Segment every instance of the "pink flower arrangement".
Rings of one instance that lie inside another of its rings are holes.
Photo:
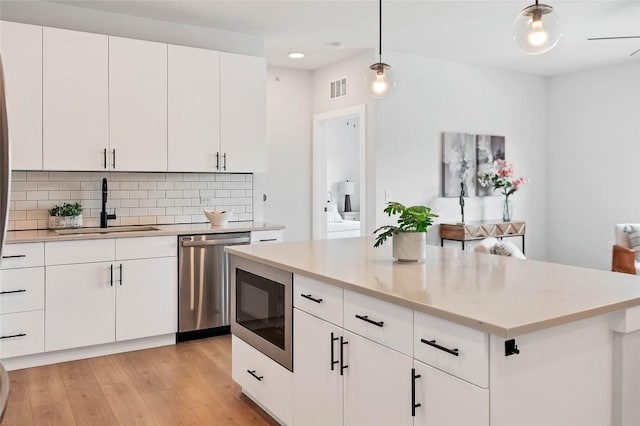
[[[512,164],[504,160],[496,160],[490,171],[480,172],[478,175],[478,180],[483,187],[491,187],[495,190],[501,189],[501,193],[507,198],[516,191],[519,190],[522,185],[529,182],[528,178],[521,177],[514,180],[514,168]]]

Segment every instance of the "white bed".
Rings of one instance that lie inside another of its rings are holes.
[[[344,220],[340,222],[331,222],[327,223],[327,227],[328,239],[347,238],[360,236],[360,221]]]

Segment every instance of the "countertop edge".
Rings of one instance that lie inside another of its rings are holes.
[[[166,225],[148,225],[160,228],[156,230],[101,233],[93,233],[61,235],[54,234],[54,231],[46,230],[16,231],[7,231],[8,237],[4,244],[15,244],[47,242],[87,240],[121,238],[146,237],[163,236],[205,234],[260,231],[283,230],[286,228],[284,225],[255,222],[240,222],[233,222],[234,226],[213,226],[206,228],[199,229],[198,226],[206,226],[206,223]],[[25,236],[30,233],[42,233],[43,235]],[[178,227],[182,229],[162,229],[162,227]],[[187,229],[190,225],[195,227],[192,229]],[[24,237],[20,237],[20,233],[25,233]]]
[[[299,274],[322,282],[338,286],[342,288],[372,297],[446,320],[503,338],[508,339],[593,317],[608,314],[628,308],[640,305],[640,299],[633,299],[622,302],[573,313],[547,320],[530,323],[520,326],[506,328],[499,325],[481,321],[440,309],[418,303],[382,292],[355,285],[351,283],[334,278],[270,260],[241,251],[236,250],[232,247],[225,247],[225,251],[232,255],[284,270],[295,274]]]

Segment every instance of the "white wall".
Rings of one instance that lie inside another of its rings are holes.
[[[268,154],[268,173],[257,177],[262,183],[262,188],[268,199],[264,204],[264,221],[285,224],[285,241],[307,240],[311,238],[311,194],[312,182],[311,178],[312,122],[312,73],[308,71],[268,67],[267,76],[267,132]]]
[[[345,196],[340,190],[340,184],[346,180],[353,181],[356,187],[356,192],[350,196],[352,211],[360,211],[360,199],[358,190],[360,178],[360,168],[359,121],[358,117],[335,119],[327,124],[327,187],[333,196],[333,202],[337,203],[338,209],[344,211]]]
[[[58,3],[43,1],[12,1],[2,0],[0,6],[0,19],[24,23],[96,33],[210,49],[257,56],[263,56],[264,46],[262,39],[254,35],[244,34],[204,27],[120,14]]]
[[[548,85],[549,91],[547,107],[548,133],[547,161],[548,177],[547,185],[548,261],[604,269],[611,267],[611,247],[614,241],[613,227],[617,223],[640,222],[640,81],[640,62],[631,64],[606,68],[551,78]]]

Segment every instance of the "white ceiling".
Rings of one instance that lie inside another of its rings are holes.
[[[529,56],[519,51],[511,38],[511,27],[517,13],[533,0],[502,0],[498,1],[472,0],[462,1],[452,0],[430,1],[383,0],[383,58],[385,49],[466,63],[492,66],[543,75],[553,75],[606,65],[640,60],[640,53],[630,58],[630,53],[640,48],[640,40],[587,41],[587,37],[640,35],[640,0],[547,0],[562,17],[564,36],[554,50],[542,56]],[[268,64],[306,69],[315,69],[377,45],[377,0],[350,1],[346,0],[230,1],[157,0],[153,1],[129,0],[71,0],[57,2],[88,8],[257,35],[263,37]],[[301,60],[288,59],[287,52],[302,51],[307,55]],[[341,48],[330,45],[337,42],[341,43]]]

